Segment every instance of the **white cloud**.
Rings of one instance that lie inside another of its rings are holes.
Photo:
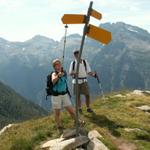
[[[10,40],[25,40],[32,37],[36,34],[41,34],[45,35],[54,39],[60,40],[64,33],[64,26],[61,21],[61,18],[64,13],[86,13],[90,2],[90,0],[0,0],[0,26],[1,24],[0,32],[0,36]],[[142,27],[150,31],[150,24],[149,26],[150,18],[149,16],[150,12],[149,5],[150,7],[150,0],[119,0],[121,1],[115,0],[93,0],[93,8],[102,13],[103,14],[103,18],[100,22],[95,19],[91,19],[91,22],[96,25],[102,22],[110,22],[123,21],[127,23]],[[82,34],[82,26],[78,25],[69,25],[68,35],[69,34],[78,32]]]

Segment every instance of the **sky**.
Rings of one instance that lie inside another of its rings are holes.
[[[64,36],[64,26],[61,21],[61,17],[65,14],[86,14],[89,6],[90,0],[0,0],[0,37],[12,41],[24,41],[29,39],[36,35],[43,35],[58,41]],[[101,20],[97,20],[91,17],[90,23],[98,26],[101,23],[109,22],[113,23],[118,22],[123,22],[143,28],[150,32],[150,0],[93,0],[93,8],[99,12],[101,12],[103,16]],[[70,34],[77,33],[82,34],[83,30],[83,25],[77,24],[79,25],[69,25],[68,31],[68,35]]]

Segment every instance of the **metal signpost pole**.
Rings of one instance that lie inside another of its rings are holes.
[[[73,14],[64,14],[62,18],[61,19],[64,25],[65,24],[85,24],[84,26],[82,40],[81,39],[81,44],[80,48],[79,55],[77,62],[76,74],[75,83],[76,101],[76,136],[79,136],[79,122],[78,101],[78,97],[79,91],[78,86],[79,68],[81,60],[82,53],[85,39],[85,36],[87,36],[96,40],[104,44],[108,44],[111,40],[111,32],[108,31],[102,28],[94,26],[94,25],[89,24],[90,19],[90,15],[91,16],[99,20],[102,18],[102,14],[93,9],[92,8],[93,3],[91,0],[88,10],[87,15]],[[64,59],[64,54],[63,57]],[[65,44],[63,45],[65,46]],[[65,47],[63,48],[65,49]]]
[[[87,31],[90,18],[90,16],[92,9],[93,2],[91,0],[90,4],[86,18],[85,26],[84,26],[82,39],[80,48],[79,55],[77,62],[76,77],[76,88],[75,86],[76,94],[76,136],[79,136],[79,113],[78,108],[79,110],[78,105],[78,96],[79,92],[78,85],[79,68],[80,63],[83,49],[85,38]]]

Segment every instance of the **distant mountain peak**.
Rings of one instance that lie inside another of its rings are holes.
[[[37,34],[39,35],[35,35],[35,36],[31,38],[34,39],[51,39],[45,36],[41,35]]]
[[[80,38],[82,36],[79,34],[71,34],[67,37],[72,38]]]
[[[55,41],[54,40],[49,38],[45,36],[39,35],[35,35],[35,36],[31,38],[31,39],[26,42],[30,42],[28,41],[33,42],[46,42],[50,43],[57,42]]]
[[[67,41],[69,39],[73,40],[76,39],[80,39],[81,37],[81,35],[77,33],[73,34],[71,34],[67,36]],[[62,37],[60,41],[60,42],[64,41],[64,37]]]
[[[118,38],[121,34],[121,36],[128,38],[126,39],[134,37],[137,39],[149,40],[150,42],[150,35],[148,31],[139,27],[135,26],[136,25],[132,25],[122,22],[120,22],[112,23],[107,22],[105,23],[100,24],[101,27],[111,32],[112,32],[113,36],[113,40],[115,36],[115,34]]]
[[[2,38],[0,38],[0,43],[7,43],[8,41]]]

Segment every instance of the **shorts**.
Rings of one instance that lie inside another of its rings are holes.
[[[78,84],[79,93],[81,96],[81,94],[85,95],[89,95],[89,91],[88,82],[84,82],[80,84]],[[76,93],[76,84],[73,84],[73,90],[75,96]]]
[[[61,109],[63,107],[67,107],[72,105],[69,97],[68,94],[64,94],[66,95],[52,96],[51,98],[52,104],[52,108],[55,109]]]

